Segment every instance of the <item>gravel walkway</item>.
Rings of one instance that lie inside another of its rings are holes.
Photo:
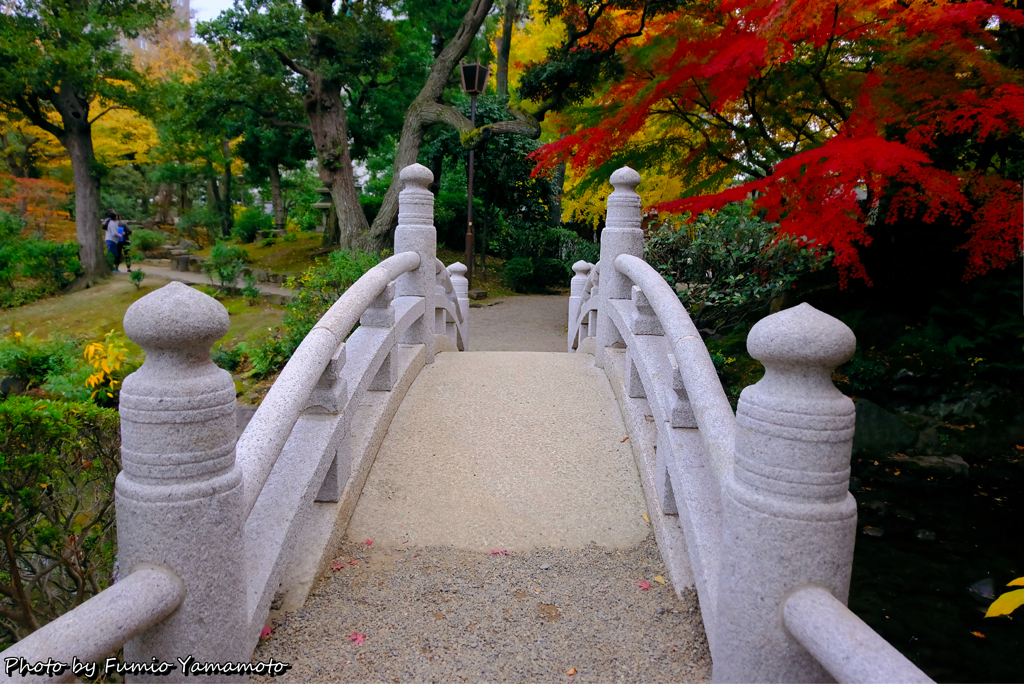
[[[346,541],[335,558],[337,567],[315,587],[302,611],[287,615],[254,653],[254,661],[279,660],[293,666],[277,682],[552,682],[593,683],[616,682],[658,683],[711,681],[710,658],[694,592],[688,591],[680,599],[671,587],[655,579],[666,575],[652,532],[643,543],[626,551],[611,551],[592,545],[576,552],[549,548],[505,555],[438,548],[378,550],[362,542]],[[354,635],[366,635],[359,645],[349,637]]]

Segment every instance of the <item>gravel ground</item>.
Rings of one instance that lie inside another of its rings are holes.
[[[257,648],[253,661],[279,660],[291,664],[292,669],[275,680],[256,678],[252,681],[311,682],[616,682],[660,683],[710,681],[711,663],[695,594],[689,589],[681,600],[670,586],[654,579],[667,576],[652,533],[638,547],[616,552],[593,545],[573,551],[551,547],[506,555],[439,548],[378,549],[359,541],[345,540],[335,559],[335,568],[317,584],[301,611],[275,617],[274,633]],[[366,635],[358,645],[349,636]]]

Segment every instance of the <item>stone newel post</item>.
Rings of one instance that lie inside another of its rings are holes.
[[[436,267],[436,231],[433,224],[433,194],[426,188],[433,179],[431,171],[423,165],[413,164],[402,169],[399,177],[406,183],[399,196],[399,214],[394,249],[395,254],[411,251],[419,253],[421,258],[419,267],[414,271],[402,275],[396,281],[396,296],[414,296],[423,298],[425,309],[423,317],[412,325],[400,341],[405,343],[425,345],[426,363],[433,363],[435,354],[434,330],[435,324],[434,302]]]
[[[455,291],[463,317],[462,326],[461,325],[464,351],[470,351],[470,340],[469,301],[468,290],[469,284],[466,275],[468,270],[466,266],[460,262],[456,262],[447,267],[450,275],[454,291]]]
[[[641,181],[640,175],[628,166],[615,171],[609,180],[615,189],[608,197],[606,226],[601,235],[600,260],[601,264],[597,328],[597,342],[595,354],[595,365],[603,368],[604,348],[623,341],[608,315],[608,301],[614,299],[630,299],[632,283],[615,269],[614,260],[619,254],[628,254],[642,258],[644,244],[642,228],[641,200],[635,189]]]
[[[783,629],[781,608],[788,593],[809,583],[822,586],[847,603],[856,530],[856,503],[848,491],[855,414],[853,402],[832,386],[832,369],[852,357],[857,341],[848,326],[806,304],[764,318],[753,327],[747,341],[749,354],[766,366],[765,377],[742,392],[738,406],[734,469],[723,485],[723,533],[713,675],[714,682],[831,682],[829,674]]]
[[[584,289],[592,266],[581,260],[574,263],[572,267],[574,274],[570,286],[570,294],[568,316],[567,351],[571,353],[574,349],[573,343],[577,333],[574,328],[580,314]],[[579,336],[580,343],[585,336],[580,331]]]
[[[240,469],[235,462],[236,412],[235,389],[230,374],[210,362],[209,347],[227,332],[229,323],[226,309],[214,299],[180,283],[174,282],[139,299],[125,314],[124,327],[128,337],[147,352],[143,366],[124,380],[120,401],[123,470],[115,480],[119,563],[126,570],[141,562],[164,563],[185,581],[187,595],[178,612],[124,647],[125,661],[148,662],[154,657],[167,661],[191,655],[199,662],[248,661],[251,654],[246,652],[247,598],[243,551],[243,494]]]

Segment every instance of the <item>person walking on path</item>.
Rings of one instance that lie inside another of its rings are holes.
[[[123,229],[121,228],[117,213],[112,210],[108,210],[102,225],[105,231],[105,241],[108,253],[113,257],[113,272],[119,272],[119,267],[121,260],[121,243],[123,235]]]

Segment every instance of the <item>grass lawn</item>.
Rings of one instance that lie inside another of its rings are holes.
[[[147,278],[140,291],[129,283],[125,274],[112,278],[103,284],[71,294],[47,298],[24,306],[0,312],[0,329],[7,325],[24,335],[32,334],[39,338],[44,338],[54,333],[65,334],[90,340],[99,340],[113,328],[123,333],[123,318],[127,308],[139,298],[166,284],[161,278]],[[284,307],[267,303],[249,307],[241,296],[220,299],[230,314],[230,329],[221,342],[232,345],[244,337],[280,325]],[[130,351],[136,353],[141,350],[133,344],[129,344]]]
[[[297,241],[289,242],[278,239],[272,244],[261,247],[259,243],[245,244],[236,244],[245,251],[251,260],[252,267],[273,272],[297,276],[310,266],[318,256],[322,256],[321,249],[322,233],[299,232]],[[209,257],[211,248],[209,246],[194,252],[196,256]]]

